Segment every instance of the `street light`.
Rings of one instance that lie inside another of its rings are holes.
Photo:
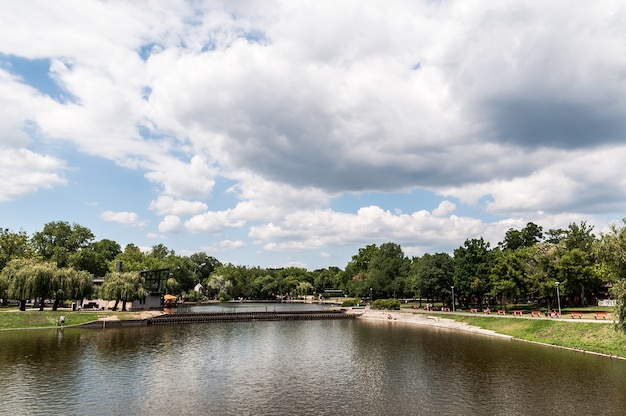
[[[373,304],[373,288],[370,287],[370,306],[371,304],[372,302]]]
[[[557,299],[559,314],[559,318],[561,315],[561,308],[560,299],[559,286],[560,282],[558,281],[555,282],[557,294]]]
[[[455,305],[454,292],[454,286],[451,286],[452,292],[452,310],[454,313],[455,309]]]

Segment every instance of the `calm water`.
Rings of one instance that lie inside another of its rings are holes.
[[[619,361],[493,338],[438,329],[417,327],[394,322],[340,320],[203,324],[199,325],[91,330],[71,329],[0,333],[0,366],[3,376],[0,386],[0,414],[48,415],[53,414],[78,415],[390,415],[396,414],[417,415],[522,415],[587,414],[626,415],[626,363]]]

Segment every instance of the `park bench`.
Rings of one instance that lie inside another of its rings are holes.
[[[470,311],[472,313],[477,313],[477,309],[475,308],[471,308]]]
[[[444,310],[442,311],[446,312],[450,312],[450,308],[448,307],[446,307],[442,309]]]
[[[594,315],[594,319],[598,320],[597,319],[601,318],[606,320],[608,316],[607,312],[595,312]]]
[[[497,313],[499,315],[505,315],[506,313],[506,311],[504,310],[498,310]]]
[[[539,311],[531,311],[531,316],[534,317],[541,317],[541,312]]]
[[[583,314],[580,312],[571,312],[571,318],[574,319],[582,319]]]
[[[483,314],[490,314],[491,312],[492,311],[488,308],[482,310]]]
[[[552,318],[556,317],[557,318],[561,317],[560,316],[559,312],[557,311],[551,311],[550,313],[549,311],[549,316]]]
[[[520,310],[514,310],[513,313],[514,316],[522,316],[523,312]]]

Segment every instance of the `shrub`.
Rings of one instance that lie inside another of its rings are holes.
[[[399,310],[401,305],[399,301],[396,299],[391,298],[393,299],[378,299],[373,302],[371,306],[372,309],[382,309],[395,310]]]
[[[350,298],[352,299],[347,299],[342,302],[341,306],[344,307],[352,307],[357,305],[358,303],[356,299]]]

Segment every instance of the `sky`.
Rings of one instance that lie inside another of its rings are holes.
[[[408,257],[453,251],[469,239],[482,237],[494,247],[508,231],[533,222],[548,230],[586,221],[598,235],[626,215],[626,6],[618,0],[489,1],[485,0],[207,1],[31,1],[4,1],[0,14],[0,227],[32,234],[51,221],[75,222],[92,230],[96,240],[110,239],[146,249],[161,243],[181,256],[203,251],[226,264],[267,267],[344,268],[361,247],[389,242],[399,244]]]

